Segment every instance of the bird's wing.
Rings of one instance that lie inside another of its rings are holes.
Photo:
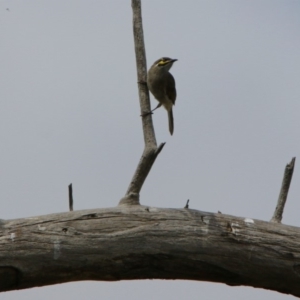
[[[166,93],[169,99],[172,101],[173,105],[175,105],[176,95],[177,95],[176,92],[175,82],[174,78],[171,73],[168,73],[166,88]]]

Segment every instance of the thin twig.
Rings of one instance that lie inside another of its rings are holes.
[[[163,144],[162,142],[156,150],[156,154],[155,152],[156,156],[158,156],[160,152],[161,152],[164,147],[166,143],[164,142]]]
[[[72,185],[71,183],[68,187],[69,195],[69,210],[72,211],[73,211],[73,196]]]
[[[184,208],[187,209],[189,208],[189,199],[188,199]]]
[[[289,164],[286,165],[281,188],[276,208],[274,212],[274,214],[270,222],[277,223],[281,223],[283,212],[288,194],[290,185],[292,179],[294,168],[296,158],[294,157]]]

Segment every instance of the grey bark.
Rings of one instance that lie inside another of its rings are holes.
[[[281,223],[282,218],[284,209],[288,194],[290,185],[292,179],[295,163],[296,158],[294,157],[289,164],[286,165],[283,178],[282,184],[279,195],[277,204],[272,218],[269,222]]]
[[[0,291],[6,291],[80,280],[95,280],[110,281],[144,279],[181,279],[220,282],[230,285],[244,285],[268,289],[300,297],[300,228],[221,214],[215,214],[188,209],[165,209],[142,206],[119,206],[115,208],[71,212],[24,219],[0,221],[1,238],[0,249]]]
[[[124,197],[120,200],[119,205],[139,205],[139,194],[143,184],[151,169],[158,155],[166,143],[162,143],[158,148],[157,144],[152,120],[149,93],[146,82],[147,82],[147,71],[146,56],[143,31],[142,21],[141,0],[132,0],[133,22],[133,30],[136,60],[139,97],[142,120],[142,126],[143,130],[145,147],[135,172]]]

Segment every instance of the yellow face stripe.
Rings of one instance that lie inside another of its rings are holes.
[[[169,64],[168,63],[171,61],[167,60],[160,60],[161,61],[157,64],[162,66],[163,65]]]

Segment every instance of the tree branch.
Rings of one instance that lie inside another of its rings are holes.
[[[286,165],[281,188],[276,208],[274,212],[274,214],[270,222],[279,223],[281,223],[283,212],[288,194],[289,189],[293,174],[295,162],[296,158],[294,157],[289,164]]]
[[[72,211],[73,211],[73,195],[72,184],[69,184],[68,188],[69,198],[69,210]]]
[[[230,285],[244,285],[268,289],[300,297],[300,228],[222,214],[215,214],[189,209],[166,209],[138,206],[119,206],[114,208],[77,211],[31,218],[1,221],[0,226],[1,233],[0,254],[0,291],[6,291],[80,280],[92,280],[111,281],[145,279],[179,279],[221,282]]]
[[[157,149],[157,146],[151,113],[149,113],[151,110],[148,87],[146,83],[147,79],[147,69],[145,49],[142,23],[141,2],[140,0],[132,0],[133,22],[133,29],[135,49],[137,70],[138,86],[143,130],[145,146],[143,153],[134,175],[131,181],[125,196],[120,200],[119,205],[139,205],[139,194],[143,184],[151,169],[159,153],[162,149],[165,143],[161,144]]]

